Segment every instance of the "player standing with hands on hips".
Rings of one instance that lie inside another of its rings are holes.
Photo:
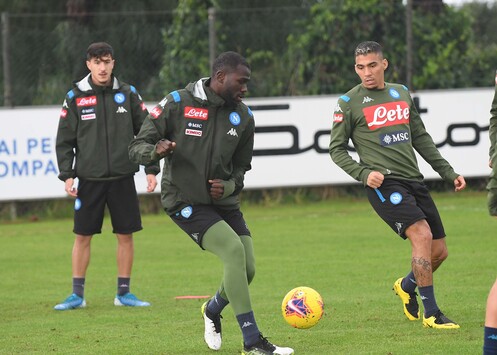
[[[117,294],[114,299],[115,306],[150,306],[148,302],[139,300],[130,290],[130,282],[134,253],[133,233],[142,229],[138,200],[133,175],[139,170],[139,166],[128,159],[128,144],[138,132],[148,112],[140,96],[134,87],[118,80],[113,74],[114,62],[113,48],[108,43],[98,42],[90,45],[87,50],[86,64],[90,72],[85,78],[74,83],[73,89],[68,92],[64,101],[60,117],[56,141],[56,152],[59,170],[59,179],[65,182],[65,190],[71,196],[75,197],[74,227],[75,239],[72,254],[73,293],[61,303],[55,306],[55,310],[67,310],[85,307],[84,289],[86,273],[90,260],[90,248],[93,235],[101,232],[105,206],[109,209],[114,233],[117,237],[117,267],[118,271]],[[156,175],[159,171],[158,163],[145,167],[148,193],[154,191],[157,184]],[[73,185],[75,177],[79,180],[78,188]]]
[[[398,279],[394,284],[394,290],[402,301],[405,315],[411,320],[419,319],[419,307],[415,290],[417,286],[424,307],[423,326],[440,329],[458,329],[459,325],[445,316],[438,307],[435,297],[433,282],[433,274],[448,256],[443,225],[437,209],[424,183],[415,154],[415,149],[443,179],[454,184],[456,191],[461,191],[466,185],[464,178],[455,172],[451,166],[439,153],[431,137],[427,132],[407,88],[402,85],[385,82],[384,73],[388,66],[388,61],[383,56],[382,48],[377,42],[367,41],[359,44],[355,50],[355,70],[362,82],[339,98],[333,117],[333,125],[329,149],[332,160],[352,177],[365,185],[368,198],[375,211],[399,236],[410,241],[412,251],[411,270],[406,277]],[[346,149],[350,138],[361,160],[358,162],[351,157]]]
[[[148,164],[165,158],[161,187],[162,203],[167,214],[201,248],[219,257],[224,267],[223,279],[215,296],[203,305],[201,309],[205,327],[204,339],[211,350],[219,350],[222,344],[221,321],[221,311],[230,303],[234,311],[243,336],[243,354],[276,354],[285,355],[294,354],[292,349],[272,345],[259,331],[251,305],[249,286],[255,275],[255,262],[252,237],[240,210],[239,194],[244,185],[244,174],[250,169],[253,152],[255,125],[252,113],[242,101],[246,92],[251,73],[250,66],[240,54],[226,51],[214,60],[210,78],[203,78],[167,95],[150,113],[137,136],[130,145],[130,158],[137,163]]]

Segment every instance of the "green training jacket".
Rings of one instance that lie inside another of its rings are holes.
[[[148,112],[142,100],[135,87],[119,81],[113,76],[113,87],[102,87],[96,86],[91,82],[90,73],[84,79],[73,83],[73,89],[68,92],[64,101],[60,116],[56,142],[56,152],[59,170],[59,179],[64,181],[70,178],[82,178],[90,180],[111,180],[134,175],[139,169],[139,165],[130,161],[128,155],[128,144],[138,132]],[[159,171],[159,165],[145,166],[146,173],[156,175]]]
[[[388,178],[418,181],[423,181],[423,176],[419,169],[416,157],[415,150],[421,155],[444,180],[452,183],[458,176],[450,165],[440,154],[431,137],[427,132],[418,112],[406,87],[398,84],[386,83],[384,89],[376,90],[365,89],[360,83],[344,95],[340,97],[334,112],[329,149],[332,160],[350,176],[366,185],[368,175],[373,171],[379,171]],[[353,159],[347,149],[350,138],[360,158],[359,162]]]
[[[239,194],[244,185],[244,175],[251,167],[254,139],[255,125],[252,112],[242,102],[233,107],[225,106],[225,101],[208,87],[210,79],[204,78],[187,85],[185,89],[175,91],[167,95],[148,115],[138,135],[131,143],[129,149],[130,159],[136,163],[149,164],[160,159],[155,152],[155,145],[163,138],[177,143],[174,152],[164,158],[161,192],[162,203],[167,213],[171,215],[189,205],[208,204],[228,209],[239,208]],[[225,191],[221,200],[212,200],[209,193],[211,179],[222,179]]]

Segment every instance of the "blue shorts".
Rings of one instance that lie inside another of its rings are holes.
[[[239,209],[234,209],[226,210],[210,205],[195,205],[185,207],[180,211],[170,216],[173,221],[185,232],[189,235],[189,237],[203,249],[202,244],[202,240],[204,235],[209,228],[216,223],[223,220],[230,226],[237,235],[251,235],[242,213]]]
[[[366,188],[368,199],[370,203],[378,215],[402,238],[406,240],[405,230],[410,226],[418,221],[425,219],[429,225],[434,239],[440,239],[446,237],[441,218],[434,202],[430,195],[429,191],[423,183],[404,180],[385,179],[379,189]]]

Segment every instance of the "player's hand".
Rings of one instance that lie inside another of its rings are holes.
[[[209,184],[211,185],[210,190],[210,195],[214,200],[218,200],[221,199],[224,193],[224,185],[222,184],[222,180],[218,179],[214,179],[212,180],[208,180]]]
[[[78,191],[74,186],[74,179],[72,178],[68,178],[65,182],[65,190],[67,194],[73,197],[77,197],[77,193]]]
[[[166,139],[162,139],[157,143],[155,148],[156,150],[157,155],[161,156],[159,157],[164,157],[173,152],[177,144]]]
[[[374,189],[377,188],[379,188],[382,184],[384,180],[384,175],[381,173],[377,171],[373,171],[368,175],[367,182],[367,186],[368,186]]]
[[[148,174],[146,175],[147,183],[147,192],[149,193],[154,191],[157,185],[157,180],[155,175],[153,174]]]
[[[455,191],[457,192],[462,190],[466,187],[466,183],[464,177],[462,176],[458,176],[454,181]]]

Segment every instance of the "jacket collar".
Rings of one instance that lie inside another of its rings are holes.
[[[186,89],[191,92],[195,99],[205,105],[205,104],[209,103],[209,104],[217,106],[221,106],[225,105],[225,101],[222,97],[217,94],[209,87],[210,79],[209,77],[199,79],[198,81],[189,84]]]
[[[75,85],[80,91],[84,92],[93,91],[97,91],[99,87],[96,86],[91,83],[91,73],[88,74],[88,75],[79,81],[75,83]],[[113,82],[112,89],[115,90],[119,89],[120,85],[120,84],[116,77],[112,76]]]

